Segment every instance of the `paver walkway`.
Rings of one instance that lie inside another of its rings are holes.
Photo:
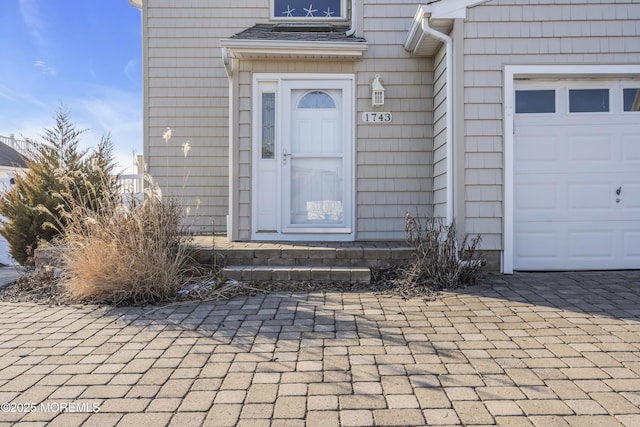
[[[521,274],[493,277],[491,283],[443,294],[434,301],[408,300],[369,293],[316,293],[272,294],[220,302],[193,303],[161,308],[50,307],[31,304],[0,303],[0,423],[24,423],[69,426],[79,425],[184,426],[197,425],[304,426],[435,425],[513,425],[640,426],[640,271],[626,272]]]

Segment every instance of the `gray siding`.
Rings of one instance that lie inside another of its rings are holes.
[[[554,1],[548,0],[495,0],[470,9],[464,28],[464,92],[465,172],[464,181],[466,231],[482,234],[484,249],[502,249],[503,139],[503,69],[506,64],[640,64],[640,3],[629,0]]]
[[[446,97],[447,85],[446,46],[442,45],[434,57],[435,67],[434,90],[434,150],[433,154],[434,158],[434,183],[433,187],[434,199],[434,217],[446,218],[447,198],[447,146],[447,101]]]
[[[403,45],[407,33],[417,6],[417,2],[390,2],[364,1],[364,36],[370,45],[363,61],[356,64],[357,78],[357,120],[356,187],[357,239],[362,240],[389,239],[404,239],[404,213],[432,214],[433,162],[433,133],[431,124],[433,119],[433,63],[432,59],[413,58],[404,50]],[[380,74],[385,90],[386,105],[378,109],[393,112],[393,123],[384,125],[361,124],[360,119],[361,112],[373,110],[370,99],[370,84],[376,74]]]
[[[404,239],[404,213],[431,214],[433,196],[432,81],[432,59],[410,57],[402,46],[418,3],[414,1],[380,3],[364,0],[361,33],[369,43],[369,49],[361,61],[328,62],[242,61],[235,77],[238,82],[237,122],[233,130],[238,140],[238,227],[240,240],[248,240],[251,234],[252,73],[347,73],[355,75],[356,92],[355,188],[356,239]],[[229,190],[229,121],[228,80],[221,60],[220,41],[257,23],[269,22],[269,0],[226,1],[185,0],[178,3],[172,0],[145,0],[144,25],[146,40],[147,79],[145,84],[147,93],[145,154],[150,172],[167,193],[181,195],[187,204],[194,206],[200,200],[198,212],[191,210],[194,232],[212,231],[211,220],[215,222],[217,232],[225,232]],[[393,112],[393,123],[381,125],[362,124],[360,118],[362,112],[373,110],[370,103],[370,83],[378,73],[386,89],[386,105],[379,110]],[[173,138],[167,146],[161,136],[168,126],[172,128]],[[193,148],[185,159],[180,147],[187,139]]]
[[[145,0],[143,14],[143,30],[145,38],[145,75],[146,110],[145,155],[150,173],[163,189],[163,193],[179,196],[185,205],[191,206],[189,222],[195,232],[212,232],[214,223],[216,232],[226,231],[226,215],[228,211],[228,80],[222,64],[219,40],[230,36],[254,24],[257,17],[268,15],[268,2],[255,0],[227,1],[182,0],[179,4],[172,0]],[[167,127],[172,128],[173,137],[167,146],[161,137]],[[188,140],[192,148],[185,159],[180,147]]]

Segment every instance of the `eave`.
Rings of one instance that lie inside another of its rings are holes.
[[[437,2],[428,4],[423,6],[419,6],[403,47],[408,51],[417,56],[433,56],[441,44],[441,41],[432,37],[424,31],[423,22],[428,20],[428,26],[441,33],[448,34],[451,30],[455,19],[462,19],[466,18],[468,8],[489,1],[489,0],[442,0]]]
[[[235,59],[248,60],[285,60],[294,59],[299,60],[303,59],[314,60],[322,59],[341,60],[354,60],[361,59],[368,48],[368,42],[336,42],[297,41],[256,40],[244,39],[224,39],[220,41],[221,47],[227,50],[230,56]]]

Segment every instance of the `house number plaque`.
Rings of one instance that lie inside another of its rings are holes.
[[[362,121],[365,123],[388,123],[392,122],[392,112],[363,112],[362,115]]]

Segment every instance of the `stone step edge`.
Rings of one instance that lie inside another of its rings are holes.
[[[291,281],[314,280],[328,280],[352,282],[367,283],[371,282],[371,271],[369,267],[346,267],[324,266],[227,266],[222,271],[222,275],[228,279],[242,281]]]
[[[331,258],[379,260],[395,260],[408,259],[413,256],[414,250],[410,248],[401,247],[395,248],[335,248],[310,247],[301,247],[299,248],[249,248],[215,249],[197,248],[196,250],[200,252],[215,252],[224,256],[236,259],[266,258],[301,259],[324,259]]]

